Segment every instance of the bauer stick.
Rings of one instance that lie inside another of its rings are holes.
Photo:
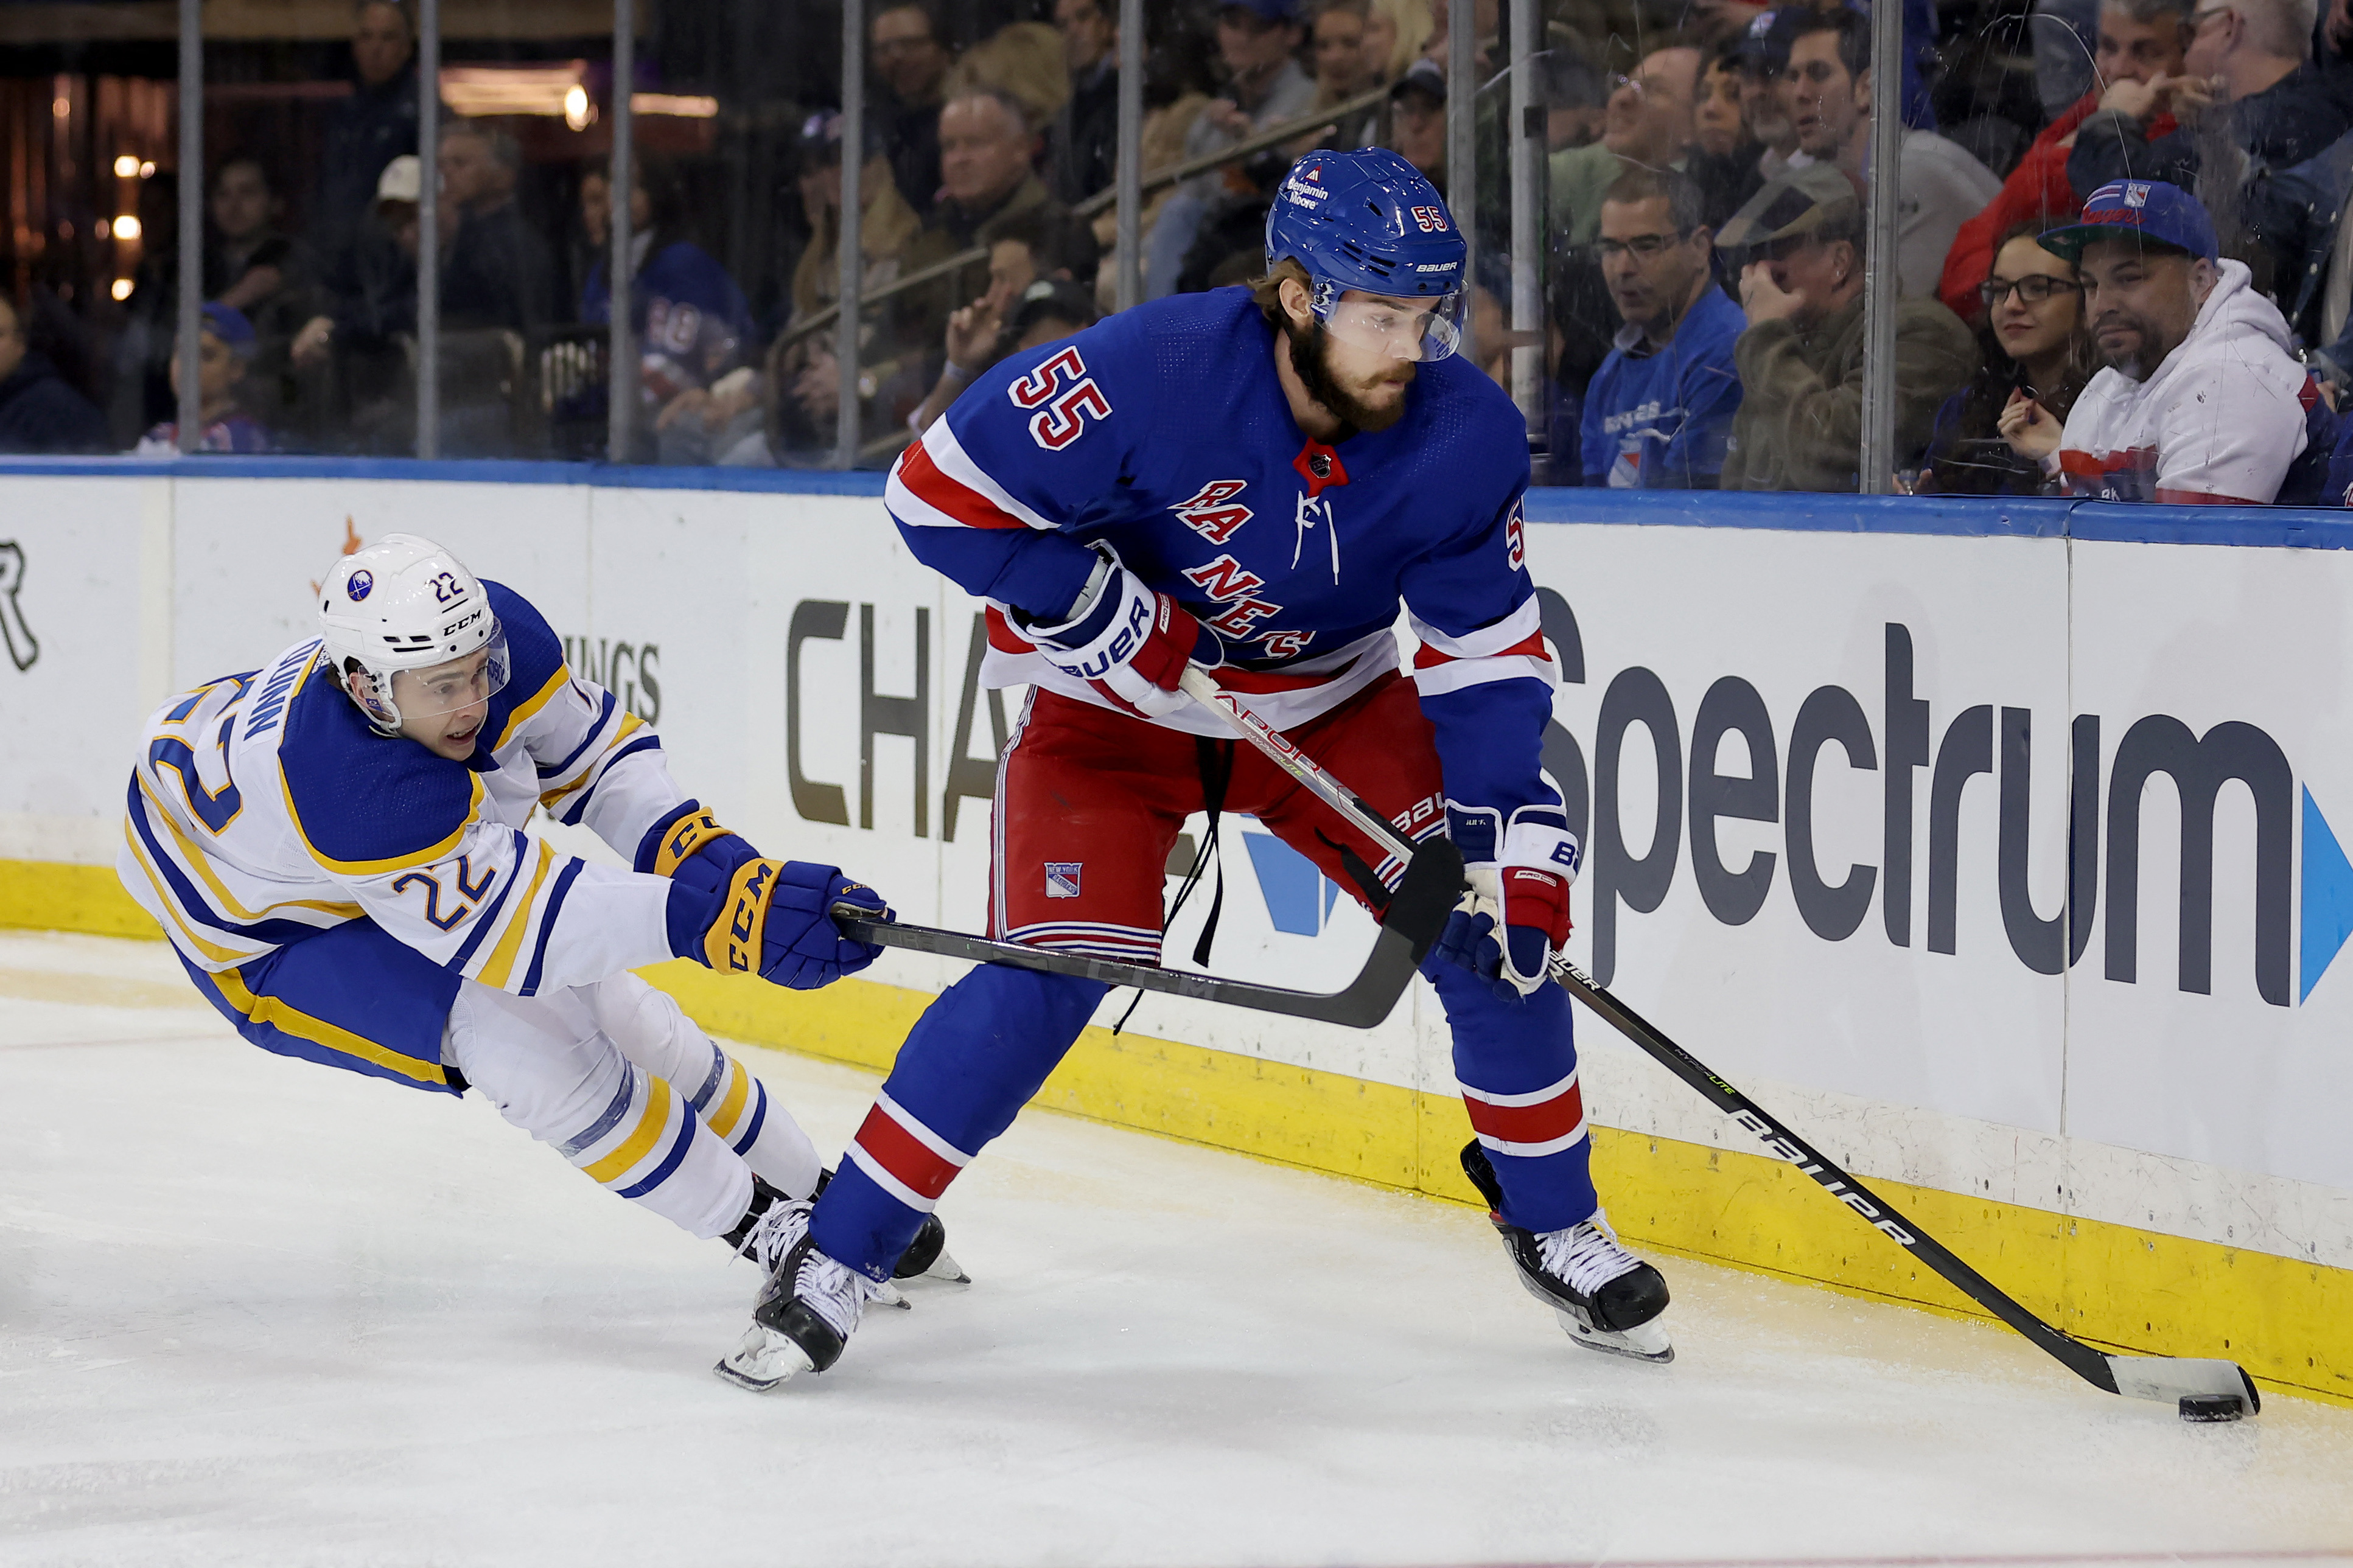
[[[831,906],[833,921],[849,937],[883,946],[1060,974],[1360,1028],[1371,1028],[1389,1015],[1457,902],[1463,884],[1460,855],[1449,843],[1442,853],[1426,853],[1410,867],[1385,912],[1371,954],[1358,975],[1343,990],[1329,994],[1304,992],[982,939],[959,932],[873,920],[870,910],[844,902]]]
[[[1912,1252],[1948,1282],[2091,1384],[2107,1393],[2174,1404],[2187,1419],[2226,1420],[2260,1410],[2260,1397],[2251,1377],[2232,1361],[2102,1352],[2042,1321],[1659,1030],[1594,982],[1564,955],[1553,956],[1550,976],[1657,1061],[1760,1140],[1771,1153],[1797,1167],[1893,1241]],[[1237,733],[1377,844],[1407,862],[1409,880],[1414,861],[1447,841],[1435,837],[1417,846],[1202,671],[1188,667],[1180,688],[1221,716]]]

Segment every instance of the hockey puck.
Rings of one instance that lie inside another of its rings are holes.
[[[2203,1423],[2234,1422],[2242,1419],[2246,1413],[2245,1401],[2238,1394],[2212,1394],[2186,1395],[2179,1400],[2179,1415],[2186,1421]]]

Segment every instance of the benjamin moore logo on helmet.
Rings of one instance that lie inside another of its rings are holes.
[[[365,599],[372,590],[374,584],[372,574],[363,568],[352,574],[347,585],[348,595],[354,602]]]

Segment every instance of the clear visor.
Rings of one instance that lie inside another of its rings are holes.
[[[1428,300],[1376,297],[1346,298],[1317,307],[1329,334],[1342,342],[1401,362],[1441,360],[1458,352],[1463,333],[1465,294],[1460,291]]]
[[[391,676],[389,705],[378,700],[377,676],[367,670],[353,670],[349,677],[350,689],[362,708],[381,722],[391,725],[438,717],[483,704],[508,685],[510,668],[508,645],[502,628],[494,628],[490,642],[469,655],[421,669],[397,671]]]

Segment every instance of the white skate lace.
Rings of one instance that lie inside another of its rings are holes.
[[[806,1233],[811,1205],[807,1202],[778,1202],[772,1204],[754,1222],[740,1249],[742,1255],[758,1263],[765,1269],[773,1271],[796,1242]]]
[[[794,1282],[794,1295],[845,1340],[853,1332],[860,1319],[865,1303],[881,1294],[882,1287],[813,1248],[805,1255]]]
[[[1545,1268],[1589,1299],[1603,1286],[1640,1266],[1641,1259],[1622,1247],[1599,1214],[1593,1218],[1566,1229],[1544,1233],[1537,1237],[1540,1257]]]

